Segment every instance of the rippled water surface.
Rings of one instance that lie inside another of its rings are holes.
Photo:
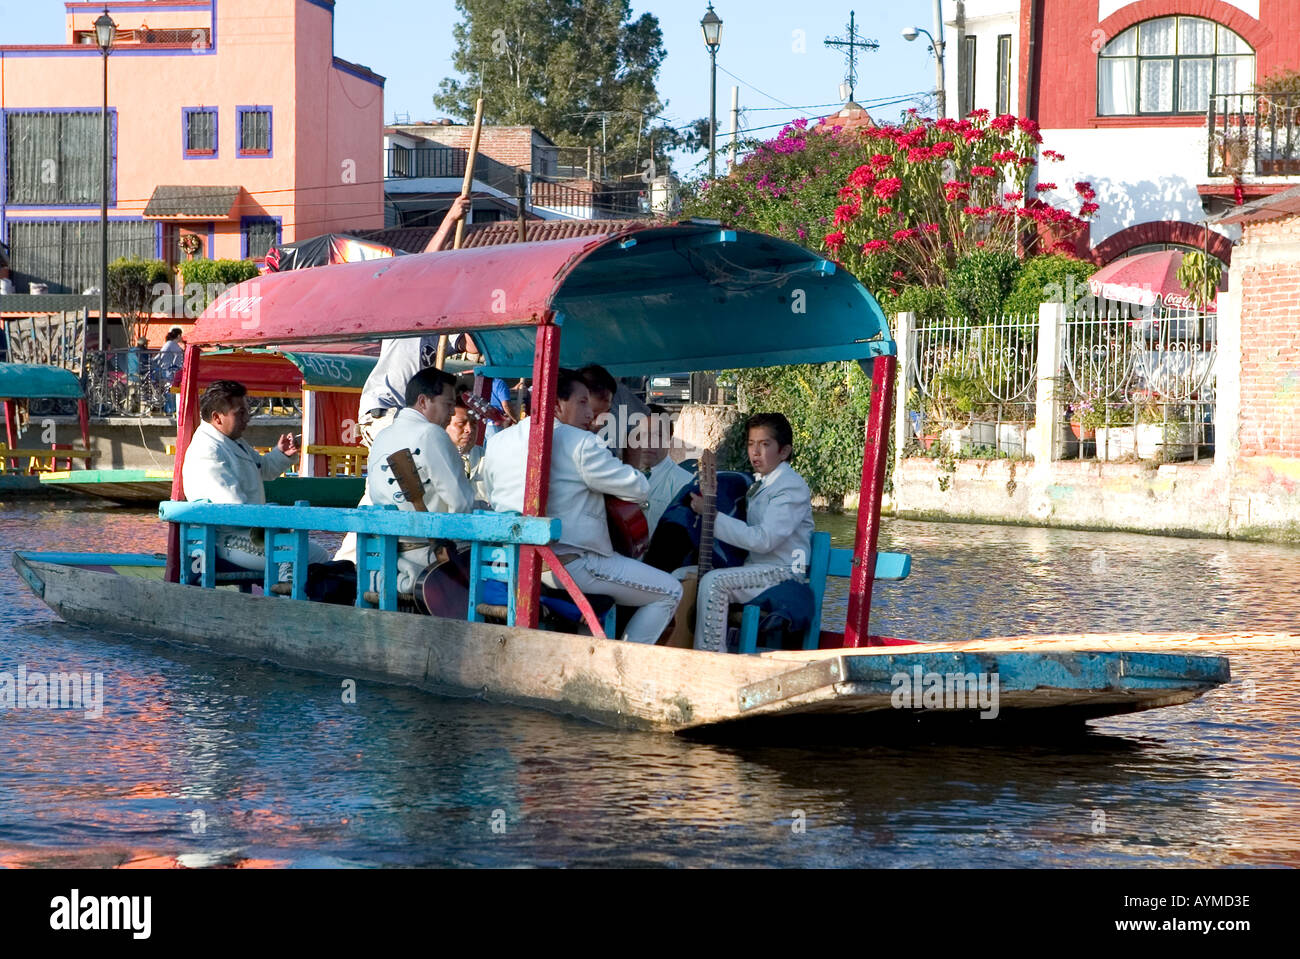
[[[0,864],[190,864],[293,865],[485,865],[1028,866],[1300,864],[1300,662],[1293,651],[1232,657],[1233,682],[1191,704],[1093,723],[1087,735],[1054,743],[718,745],[605,728],[552,714],[363,683],[355,706],[342,703],[339,680],[66,626],[25,588],[9,564],[12,549],[157,551],[165,542],[152,513],[19,502],[0,506],[0,667],[104,673],[106,708],[97,721],[72,710],[0,711]],[[888,521],[880,547],[911,552],[914,572],[905,584],[878,584],[873,632],[927,639],[1073,631],[1229,629],[1295,630],[1300,609],[1300,551],[1274,546],[1127,535]],[[852,517],[823,519],[841,546],[852,536]],[[842,619],[843,593],[831,597]]]

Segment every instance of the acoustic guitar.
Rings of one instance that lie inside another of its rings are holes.
[[[460,566],[454,544],[448,541],[437,541],[434,555],[437,559],[417,576],[412,588],[412,600],[417,610],[424,614],[462,620],[467,617],[469,591],[467,571]],[[423,484],[409,449],[400,449],[387,457],[388,466],[404,497],[417,512],[427,512],[424,497]]]
[[[716,453],[706,449],[700,456],[697,469],[697,480],[702,498],[701,526],[697,572],[682,581],[683,593],[677,612],[658,644],[680,648],[693,648],[697,611],[698,581],[713,568],[714,548],[714,529],[717,510],[717,482]]]

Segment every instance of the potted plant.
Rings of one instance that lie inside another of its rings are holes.
[[[1152,397],[1148,397],[1138,406],[1138,420],[1135,430],[1135,445],[1139,459],[1158,459],[1168,461],[1192,456],[1193,424],[1189,422],[1182,407],[1158,404]]]
[[[1093,428],[1099,454],[1108,459],[1118,459],[1136,454],[1136,436],[1133,424],[1133,410],[1131,406],[1108,407],[1100,402],[1085,416],[1081,417],[1081,426]]]
[[[1250,133],[1243,129],[1218,131],[1215,135],[1215,147],[1220,159],[1221,175],[1236,177],[1240,177],[1244,172],[1253,139]]]

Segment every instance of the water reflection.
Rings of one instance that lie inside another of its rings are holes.
[[[1232,656],[1234,682],[1191,704],[1092,724],[1090,733],[1057,741],[962,743],[719,744],[607,729],[562,716],[361,683],[356,705],[344,704],[339,680],[59,624],[8,569],[10,548],[87,549],[91,538],[111,549],[160,550],[161,529],[149,513],[23,508],[0,509],[0,668],[28,666],[105,673],[105,715],[98,722],[63,710],[0,712],[0,865],[76,864],[89,866],[554,865],[949,866],[1300,864],[1300,706],[1300,659],[1294,651]],[[1085,630],[1294,628],[1300,579],[1296,550],[1246,544],[1058,531],[893,522],[882,533],[882,548],[912,552],[915,572],[905,584],[878,584],[874,630],[928,639]],[[852,534],[852,517],[827,521],[839,544]]]

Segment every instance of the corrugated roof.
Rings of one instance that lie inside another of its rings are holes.
[[[1277,219],[1290,215],[1300,215],[1300,185],[1289,190],[1246,203],[1212,222],[1219,224],[1248,224]]]
[[[144,218],[184,218],[225,219],[230,218],[235,203],[240,196],[241,186],[160,185],[155,188],[143,214]]]
[[[526,223],[527,242],[538,242],[576,237],[608,234],[631,228],[657,225],[653,220],[531,220]],[[412,253],[422,252],[437,231],[436,227],[405,227],[371,231],[359,231],[353,235]],[[518,228],[516,220],[467,225],[463,239],[463,248],[498,246],[517,242]]]

